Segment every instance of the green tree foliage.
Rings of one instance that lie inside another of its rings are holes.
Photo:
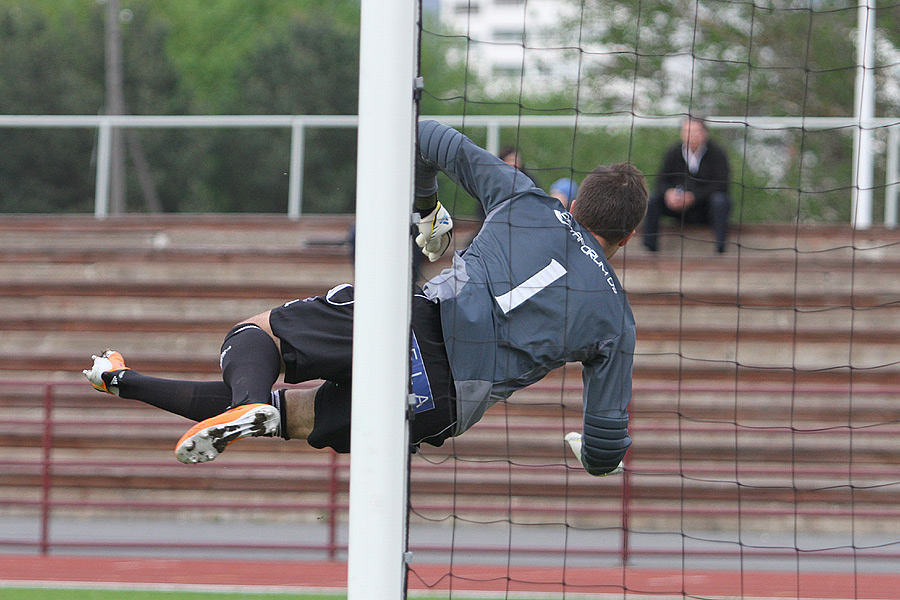
[[[170,23],[171,33],[168,43],[169,53],[184,79],[193,91],[199,112],[207,114],[223,114],[233,109],[236,98],[240,97],[242,82],[237,72],[255,50],[287,23],[296,19],[316,19],[326,11],[328,21],[336,24],[347,32],[358,31],[359,17],[359,4],[353,0],[330,0],[326,3],[316,0],[205,0],[201,2],[180,0],[152,0],[153,12]]]
[[[577,33],[583,64],[580,80],[550,92],[490,94],[466,64],[466,38],[444,30],[426,13],[420,60],[425,85],[421,114],[585,115],[604,114],[680,115],[688,112],[738,116],[852,116],[857,5],[846,0],[735,2],[728,0],[644,0],[628,3],[573,0],[580,18],[563,28],[561,39]],[[357,0],[334,0],[325,5],[315,0],[120,0],[131,18],[121,22],[124,50],[126,103],[133,114],[356,114],[359,7]],[[96,114],[104,112],[103,0],[0,0],[0,114]],[[285,129],[141,129],[136,131],[164,211],[285,211],[287,198],[290,133]],[[818,132],[809,128],[778,132],[749,128],[722,128],[711,125],[713,135],[730,150],[735,181],[736,217],[742,220],[847,220],[851,161],[851,130]],[[0,211],[90,211],[93,203],[96,138],[94,130],[0,129]],[[529,169],[544,186],[561,176],[581,177],[598,164],[629,159],[652,177],[665,146],[677,140],[677,129],[591,129],[503,129],[500,144],[519,146]],[[355,194],[355,130],[308,129],[305,150],[304,212],[352,211]],[[900,107],[900,5],[877,7],[877,115],[895,115]],[[147,209],[129,161],[128,210]],[[475,214],[475,202],[461,193],[453,203],[460,214]],[[484,144],[485,130],[467,126],[466,134]]]
[[[317,2],[211,0],[201,3],[161,0],[123,0],[120,26],[123,45],[124,83],[127,111],[132,114],[356,114],[358,59],[358,7],[351,1],[330,3],[326,15]],[[104,3],[69,0],[0,0],[0,114],[98,114],[104,112]],[[164,211],[285,211],[290,135],[287,130],[134,129],[129,132],[131,148],[137,139]],[[0,210],[13,212],[90,211],[93,205],[96,143],[95,130],[38,129],[28,130],[3,129],[0,138]],[[311,130],[307,132],[305,210],[344,211],[352,209],[355,185],[355,133],[347,130]],[[146,210],[132,155],[128,163],[128,210]]]
[[[191,112],[192,99],[175,66],[168,58],[166,46],[170,33],[169,25],[152,14],[149,4],[134,3],[128,22],[121,24],[123,42],[124,86],[127,112],[131,114],[169,115],[186,114]],[[136,129],[128,132],[139,140],[141,151],[145,154],[162,209],[169,212],[184,210],[185,197],[205,199],[209,197],[202,175],[209,169],[204,140],[191,130],[181,129]],[[136,180],[135,156],[129,153],[128,196],[130,210],[148,209]],[[94,20],[94,30],[103,31],[99,13]],[[102,78],[102,70],[97,76]]]
[[[82,17],[61,18],[57,23],[36,8],[27,5],[10,7],[0,12],[0,51],[6,60],[0,62],[0,111],[7,114],[96,114],[104,112],[103,7],[94,4],[91,13]],[[93,204],[96,134],[93,129],[37,129],[31,130],[4,129],[0,142],[0,210],[7,212],[91,211]],[[124,81],[124,91],[129,111],[136,114],[183,114],[189,110],[190,101],[180,84],[178,74],[166,58],[164,48],[167,32],[165,25],[151,16],[144,5],[136,5],[128,22],[122,24],[124,62],[128,63]],[[186,165],[185,156],[200,154],[185,132],[176,130],[135,131],[145,157],[151,166],[158,194],[164,207],[174,209],[182,195],[194,185],[197,169]],[[142,209],[137,183],[132,179],[128,186],[133,208]],[[180,148],[180,154],[173,153],[172,148]]]
[[[688,110],[705,113],[777,116],[832,116],[852,114],[857,5],[847,2],[780,3],[776,2],[752,3],[721,0],[643,0],[638,3],[610,3],[597,0],[585,0],[585,19],[590,26],[581,29],[595,34],[586,42],[602,49],[603,59],[593,65],[589,78],[594,93],[585,99],[590,108],[605,111],[620,109],[631,111],[632,95],[623,96],[619,90],[634,87],[638,92],[633,99],[638,110],[650,114],[678,114]]]
[[[358,81],[358,33],[323,13],[313,18],[297,18],[269,31],[269,36],[258,44],[235,70],[239,90],[228,109],[232,112],[257,114],[350,115],[357,113]],[[286,210],[290,148],[290,132],[285,130],[232,130],[220,132],[212,148],[212,154],[218,158],[212,182],[217,197],[221,198],[228,210],[262,212]],[[306,133],[304,174],[304,212],[346,212],[353,210],[355,195],[356,129],[309,128]]]
[[[38,10],[23,5],[0,12],[0,110],[8,114],[94,114],[99,110],[103,89],[90,75],[99,65],[88,57],[94,40],[77,35],[71,30],[56,30]],[[2,129],[0,137],[0,212],[18,211],[39,212],[58,210],[84,210],[92,193],[91,160],[93,137],[89,132],[80,130]]]
[[[433,16],[426,14],[423,19],[423,26],[420,46],[419,69],[424,81],[424,90],[420,103],[420,113],[425,115],[460,114],[477,106],[474,102],[482,96],[480,83],[472,72],[467,69],[465,62],[466,38],[447,30]]]
[[[581,85],[591,91],[580,95],[579,111],[604,114],[678,115],[687,113],[736,116],[853,116],[858,4],[844,1],[788,2],[732,2],[725,0],[645,0],[635,3],[611,3],[600,0],[577,0],[584,10],[580,31],[590,33],[585,43],[598,51],[598,59],[589,65]],[[730,150],[736,184],[732,190],[742,204],[737,212],[744,220],[849,220],[849,189],[851,185],[851,129],[821,132],[806,128],[776,133],[751,129],[720,129],[714,133]],[[890,92],[879,94],[877,114],[895,114],[900,104],[896,83],[899,8],[895,5],[878,12],[877,31],[880,66],[876,71],[879,89]],[[646,130],[635,131],[635,148],[645,145],[641,138],[658,137]],[[678,138],[674,129],[668,143]]]

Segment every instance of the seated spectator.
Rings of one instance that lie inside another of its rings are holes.
[[[687,117],[681,127],[682,143],[672,146],[664,156],[654,192],[651,196],[643,229],[643,243],[648,250],[654,252],[658,251],[659,221],[662,216],[674,217],[684,224],[711,226],[714,233],[717,252],[725,252],[728,233],[728,220],[731,204],[728,192],[729,176],[729,166],[726,154],[722,148],[710,139],[704,121],[697,117]]]

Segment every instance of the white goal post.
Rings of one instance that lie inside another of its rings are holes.
[[[409,233],[413,191],[416,110],[413,95],[417,61],[416,3],[406,0],[363,0],[361,17],[359,115],[353,365],[348,556],[348,600],[404,598],[405,574],[408,443],[406,413],[409,379],[409,337],[411,286],[411,249]]]

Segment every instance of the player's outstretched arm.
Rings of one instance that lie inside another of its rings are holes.
[[[441,171],[482,204],[485,214],[489,213],[500,204],[518,195],[538,189],[532,181],[518,170],[476,144],[463,134],[452,128],[433,121],[420,121],[418,128],[418,153],[416,165],[416,197],[422,197],[437,192],[436,174]]]

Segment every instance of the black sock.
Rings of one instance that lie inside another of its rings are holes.
[[[281,354],[277,345],[269,335],[256,325],[245,323],[233,328],[226,336],[222,346],[220,363],[224,381],[232,390],[232,407],[253,403],[270,404],[272,387],[280,374],[281,366]]]
[[[229,409],[232,399],[231,389],[222,381],[189,381],[166,379],[147,376],[133,370],[125,370],[114,373],[120,397],[137,400],[198,422],[219,414]],[[104,381],[108,375],[103,373]]]

